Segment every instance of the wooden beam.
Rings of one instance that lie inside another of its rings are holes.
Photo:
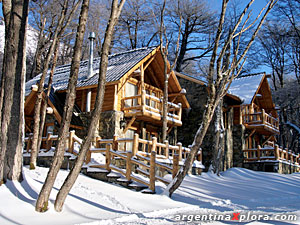
[[[155,58],[155,56],[154,56],[151,58],[150,59],[144,67],[144,70],[148,69],[147,68]]]
[[[123,131],[124,135],[126,133],[129,128],[134,122],[136,118],[136,116],[133,116]]]

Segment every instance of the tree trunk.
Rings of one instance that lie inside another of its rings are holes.
[[[219,175],[220,171],[221,171],[224,148],[224,129],[222,107],[223,105],[221,100],[218,105],[215,111],[215,117],[216,115],[215,124],[215,131],[213,143],[213,149],[212,147],[213,152],[212,167],[212,172],[218,175]]]
[[[191,169],[196,155],[200,148],[207,131],[211,120],[214,114],[215,109],[216,105],[216,102],[212,101],[210,101],[204,113],[202,122],[195,136],[191,149],[190,154],[188,154],[187,158],[185,161],[184,167],[182,167],[176,176],[170,184],[165,191],[166,192],[168,193],[170,197],[171,197],[174,191],[179,187],[187,173]]]
[[[101,53],[101,60],[99,70],[99,75],[97,93],[96,100],[94,108],[92,112],[92,118],[88,130],[87,136],[81,146],[80,152],[76,159],[74,167],[73,167],[57,195],[55,203],[55,210],[59,212],[61,211],[66,198],[71,189],[75,182],[79,174],[85,159],[86,153],[89,149],[91,145],[91,142],[94,136],[96,127],[100,118],[103,102],[105,91],[106,75],[108,63],[108,56],[110,48],[111,41],[113,36],[114,28],[117,22],[124,4],[126,0],[121,0],[120,4],[118,4],[118,0],[113,0],[112,5],[111,13],[109,22],[107,26]]]
[[[68,84],[66,100],[64,108],[64,112],[62,120],[61,127],[59,131],[58,141],[55,153],[52,164],[49,170],[47,177],[40,193],[36,205],[36,211],[43,212],[47,210],[49,197],[56,178],[62,164],[63,159],[65,150],[65,141],[68,134],[69,129],[73,111],[76,95],[76,86],[77,82],[80,63],[80,59],[82,50],[83,38],[84,38],[85,28],[87,21],[89,6],[89,0],[83,0],[79,20],[79,24],[77,30],[76,38],[72,60],[70,72],[69,84]]]
[[[57,61],[57,59],[59,51],[59,43],[60,42],[56,43],[55,52],[54,52],[52,68],[51,69],[48,83],[47,92],[45,97],[44,102],[42,106],[41,115],[41,119],[39,129],[40,127],[38,139],[37,152],[39,152],[42,141],[43,131],[46,118],[47,107],[48,105],[48,101],[50,94],[52,85],[53,77]]]
[[[2,106],[1,135],[0,166],[0,184],[4,182],[8,179],[22,181],[22,159],[24,124],[24,89],[25,81],[26,37],[26,30],[29,0],[15,0],[6,5],[3,1],[3,11],[4,13],[9,11],[10,13],[4,16],[11,18],[4,21],[10,24],[5,24],[8,28],[5,37],[5,48],[3,66],[3,76],[5,80],[2,87],[3,91],[4,89]],[[11,6],[11,9],[5,8]]]
[[[44,92],[44,84],[48,69],[49,64],[56,45],[59,33],[63,24],[63,22],[65,18],[66,9],[68,0],[65,0],[63,5],[62,10],[53,38],[49,51],[48,51],[46,59],[44,63],[42,75],[39,82],[37,94],[37,98],[35,103],[34,114],[34,121],[33,132],[30,162],[30,169],[35,169],[36,165],[36,161],[38,154],[38,148],[39,150],[38,142],[40,129],[43,130],[43,128],[40,128],[41,112],[41,108]]]

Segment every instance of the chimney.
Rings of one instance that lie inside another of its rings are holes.
[[[94,32],[90,32],[89,35],[89,55],[88,68],[88,72],[87,79],[88,79],[93,76],[93,56],[94,44],[95,34]],[[90,112],[91,108],[91,90],[90,88],[87,92],[86,107],[86,112]]]

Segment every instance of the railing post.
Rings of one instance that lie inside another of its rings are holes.
[[[157,138],[156,137],[152,137],[152,143],[151,152],[154,151],[155,151],[156,154],[156,152]]]
[[[131,180],[131,176],[132,162],[131,164],[132,153],[133,152],[130,151],[126,152],[127,157],[126,160],[126,178],[129,182]]]
[[[155,192],[155,165],[156,151],[151,151],[150,162],[150,169],[149,174],[150,184],[149,189],[153,192]]]
[[[50,132],[47,133],[46,142],[46,149],[48,152],[51,148],[52,144],[52,140],[51,139],[52,133]]]
[[[258,145],[257,152],[257,160],[259,161],[260,160],[260,156],[261,152],[260,153],[261,149],[261,147],[262,146]]]
[[[180,118],[178,118],[181,122],[182,110],[182,104],[180,103],[178,104],[180,108],[179,107],[178,117]]]
[[[85,164],[86,163],[87,165],[90,161],[91,163],[91,150],[89,149],[86,154]]]
[[[279,148],[277,144],[276,143],[274,151],[275,159],[278,160],[280,159],[279,150]]]
[[[117,140],[118,136],[116,135],[114,135],[113,138],[112,149],[115,151],[119,150],[118,149],[118,144]]]
[[[287,148],[285,148],[286,154],[286,161],[289,161],[289,153]]]
[[[178,148],[178,152],[179,158],[178,157],[179,161],[182,161],[182,143],[178,142],[177,144]],[[174,155],[176,155],[175,153]]]
[[[74,147],[74,140],[75,130],[73,130],[69,132],[69,147],[68,151],[71,153],[73,153]]]
[[[198,151],[198,161],[202,163],[202,150],[201,147]]]
[[[106,169],[107,171],[111,171],[110,166],[111,161],[111,157],[110,150],[112,146],[111,144],[106,144]]]
[[[133,144],[132,155],[135,156],[136,155],[138,151],[139,140],[139,136],[136,132],[134,135]]]
[[[265,124],[265,111],[266,110],[262,109],[262,124]]]
[[[173,163],[172,178],[173,178],[177,175],[179,168],[179,155],[177,154],[176,153],[173,157]]]
[[[141,99],[142,113],[146,112],[145,111],[146,97],[146,91],[143,89],[142,88]]]
[[[102,139],[101,138],[99,135],[97,138],[96,136],[96,143],[95,144],[96,148],[100,148],[100,142],[98,142]]]
[[[30,150],[32,146],[31,147],[32,143],[32,139],[33,135],[34,134],[30,133],[28,139],[27,146],[26,150],[28,154],[29,153],[29,149]]]
[[[168,140],[166,140],[164,141],[165,147],[164,154],[166,158],[169,158],[169,144]]]

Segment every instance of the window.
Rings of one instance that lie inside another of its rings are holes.
[[[127,82],[125,86],[125,97],[130,97],[138,95],[138,87],[135,85]],[[129,107],[136,106],[137,104],[137,98],[133,99],[131,99],[125,100],[125,107]]]

